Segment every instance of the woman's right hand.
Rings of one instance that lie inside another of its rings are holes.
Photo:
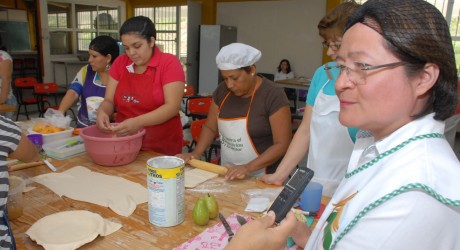
[[[111,125],[109,117],[103,110],[98,110],[96,122],[97,127],[101,130],[107,132],[111,132]]]

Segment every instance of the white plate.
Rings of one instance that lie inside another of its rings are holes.
[[[87,243],[92,241],[99,235],[104,236],[114,232],[121,228],[121,224],[106,220],[98,214],[83,210],[77,210],[75,211],[69,211],[59,212],[42,218],[36,222],[28,229],[26,233],[31,239],[35,241],[46,249],[75,249]]]

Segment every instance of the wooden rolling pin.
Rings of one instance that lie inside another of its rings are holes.
[[[42,161],[44,160],[38,160],[40,161],[26,163],[22,163],[9,166],[8,167],[8,171],[15,171],[24,169],[39,166],[44,165],[46,164]],[[50,157],[45,160],[51,161]]]
[[[193,167],[201,169],[207,171],[219,174],[225,176],[228,170],[226,167],[203,161],[195,159],[191,159],[186,163]],[[241,175],[236,178],[240,179],[244,179],[245,177],[245,175]]]

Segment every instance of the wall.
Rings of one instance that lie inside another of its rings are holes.
[[[267,1],[247,2],[217,3],[217,24],[236,26],[238,30],[237,38],[239,42],[246,43],[257,48],[262,51],[262,59],[256,64],[258,72],[275,72],[280,60],[284,58],[289,60],[293,69],[297,75],[311,77],[316,69],[322,64],[322,40],[318,34],[317,28],[317,24],[326,12],[326,1],[320,0],[285,0],[281,1]]]

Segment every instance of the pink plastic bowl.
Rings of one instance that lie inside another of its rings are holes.
[[[133,162],[137,156],[141,148],[143,135],[145,134],[145,128],[140,130],[136,134],[122,137],[115,137],[110,133],[106,133],[102,131],[95,125],[81,129],[80,136],[83,138],[86,151],[93,161],[98,164],[104,166],[115,166],[124,165]]]

